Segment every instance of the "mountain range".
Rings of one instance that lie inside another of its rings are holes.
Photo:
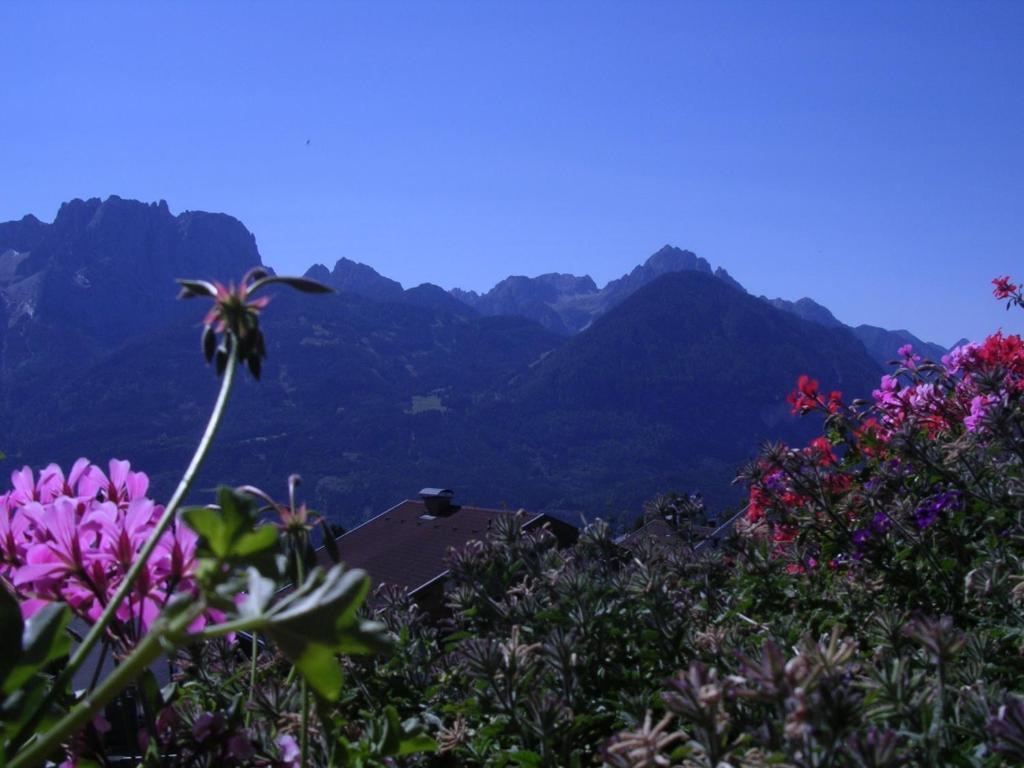
[[[716,508],[739,501],[731,477],[763,440],[806,441],[814,426],[791,416],[784,398],[802,372],[852,396],[867,395],[898,346],[909,340],[928,355],[942,354],[902,331],[845,326],[808,298],[793,303],[751,296],[725,271],[690,253],[667,245],[625,276],[599,289],[591,278],[557,274],[508,278],[483,295],[425,284],[409,289],[348,258],[310,268],[306,274],[337,289],[329,296],[275,294],[263,322],[269,351],[261,382],[241,381],[199,486],[248,482],[281,492],[288,473],[300,472],[310,504],[348,526],[429,485],[452,487],[464,503],[518,506],[590,516],[637,512],[642,502],[659,491],[700,489]],[[151,475],[156,493],[168,494],[202,429],[218,383],[199,355],[200,306],[175,300],[174,277],[236,279],[261,260],[253,234],[231,216],[198,212],[172,214],[165,202],[149,204],[114,197],[66,202],[50,224],[30,216],[0,225],[0,407],[5,426],[0,442],[10,468],[74,460],[78,456],[127,458]]]
[[[533,319],[555,333],[572,334],[585,329],[596,319],[643,287],[665,274],[688,271],[714,276],[745,294],[746,289],[721,266],[713,270],[708,261],[687,250],[666,245],[632,271],[598,289],[591,277],[552,273],[536,277],[510,276],[484,294],[456,289],[451,294],[485,315],[519,315]],[[826,308],[807,297],[795,301],[759,297],[776,308],[829,328],[846,328],[863,343],[871,355],[883,365],[893,359],[898,348],[909,342],[924,356],[937,359],[948,350],[940,345],[923,341],[906,330],[891,331],[871,325],[845,326]]]

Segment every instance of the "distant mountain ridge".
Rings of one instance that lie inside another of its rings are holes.
[[[828,325],[809,300],[782,307],[750,296],[728,274],[687,251],[668,247],[600,290],[589,277],[551,274],[536,278],[511,278],[481,298],[425,284],[409,289],[350,259],[312,267],[307,274],[337,288],[335,295],[311,297],[278,292],[266,314],[268,358],[260,384],[242,379],[200,485],[252,482],[271,489],[292,471],[302,472],[311,505],[349,525],[426,485],[455,486],[466,503],[572,510],[594,515],[634,509],[657,491],[701,488],[716,507],[737,501],[732,475],[763,439],[806,440],[810,426],[790,416],[784,397],[799,373],[809,373],[853,396],[868,394],[882,371],[850,328]],[[31,217],[0,224],[0,415],[8,467],[72,462],[77,456],[130,458],[151,474],[157,494],[168,492],[198,436],[217,383],[197,350],[202,306],[174,300],[176,276],[234,279],[262,261],[252,233],[230,215],[195,212],[172,214],[164,202],[149,204],[115,198],[67,202],[49,225]]]
[[[352,293],[376,300],[397,300],[405,290],[400,283],[383,276],[367,265],[355,262],[347,258],[340,258],[331,271],[321,264],[314,264],[304,275],[332,287],[339,291]]]
[[[28,215],[19,221],[0,224],[0,313],[5,321],[0,325],[0,375],[46,366],[46,358],[61,358],[71,365],[132,334],[143,334],[190,315],[168,288],[178,276],[202,276],[223,280],[238,279],[248,268],[262,264],[253,235],[236,219],[227,215],[188,211],[172,216],[165,201],[147,204],[112,196],[106,199],[73,200],[61,206],[53,222],[48,224]]]
[[[776,307],[828,328],[844,327],[850,330],[862,343],[875,360],[884,366],[898,357],[897,351],[906,344],[911,344],[917,353],[930,360],[939,361],[949,350],[941,345],[924,341],[906,330],[890,330],[866,324],[855,326],[847,326],[839,321],[829,310],[811,299],[805,297],[795,302],[786,301],[778,298],[770,300],[762,296],[761,298]],[[958,342],[952,346],[958,346],[963,342]]]
[[[810,438],[813,421],[794,418],[785,397],[794,385],[793,372],[804,371],[851,397],[869,393],[882,371],[847,328],[826,328],[780,311],[701,269],[665,273],[642,287],[516,378],[506,393],[535,440],[542,465],[570,493],[558,502],[569,509],[573,498],[594,498],[590,485],[596,473],[607,499],[626,504],[636,483],[649,487],[723,488],[760,442],[775,439],[799,445]]]
[[[713,276],[745,294],[747,290],[722,267],[712,268],[709,262],[690,251],[666,244],[632,271],[599,289],[590,277],[551,273],[536,277],[510,276],[483,294],[456,288],[449,291],[452,295],[485,315],[512,314],[532,318],[553,332],[570,335],[588,327],[593,321],[640,289],[663,275],[681,272],[695,272]],[[762,300],[779,309],[828,328],[846,327],[859,339],[878,362],[884,364],[893,359],[901,346],[910,343],[924,356],[937,360],[949,350],[940,345],[923,341],[906,330],[891,331],[870,325],[846,326],[825,307],[806,297],[796,301],[760,296]]]
[[[482,295],[475,292],[452,289],[452,294],[485,315],[514,314],[530,317],[554,332],[566,335],[577,333],[636,291],[664,274],[682,271],[696,271],[712,274],[710,263],[689,251],[666,245],[630,272],[599,289],[590,276],[550,273],[536,277],[510,276]],[[723,270],[723,279],[732,280]]]

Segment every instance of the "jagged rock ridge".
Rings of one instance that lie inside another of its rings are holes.
[[[332,270],[328,270],[323,264],[315,264],[306,272],[306,276],[324,283],[341,292],[345,292],[380,301],[398,300],[405,291],[399,282],[385,277],[369,266],[343,257],[336,262]]]
[[[262,264],[254,236],[236,219],[224,214],[188,211],[174,216],[164,201],[146,204],[113,196],[106,199],[73,200],[62,205],[53,222],[46,224],[31,216],[0,225],[0,305],[3,309],[3,345],[0,349],[0,377],[12,375],[24,366],[46,366],[47,360],[60,360],[70,365],[133,335],[142,335],[191,314],[174,299],[173,282],[178,277],[201,277],[236,281],[248,268]]]
[[[519,315],[535,320],[554,332],[569,335],[579,332],[637,291],[665,274],[692,272],[711,275],[745,294],[745,288],[722,267],[712,268],[708,261],[689,251],[666,245],[628,273],[598,289],[589,276],[582,277],[566,274],[547,274],[536,277],[510,276],[484,294],[455,288],[450,291],[451,295],[485,315]],[[771,306],[827,328],[847,328],[863,343],[875,360],[883,364],[891,360],[902,345],[909,343],[921,354],[937,361],[947,350],[940,345],[923,341],[905,330],[892,331],[867,325],[850,327],[838,320],[827,308],[807,297],[795,301],[761,296]]]
[[[681,271],[693,271],[712,274],[710,263],[689,251],[666,245],[630,272],[599,289],[590,276],[550,273],[535,277],[511,276],[501,281],[485,294],[453,288],[452,295],[486,315],[519,315],[535,320],[550,330],[567,335],[579,332],[599,317],[641,288],[663,275]],[[740,291],[744,288],[720,267],[713,274]]]

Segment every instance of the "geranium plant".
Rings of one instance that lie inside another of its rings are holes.
[[[329,291],[311,280],[275,276],[253,269],[237,286],[182,279],[182,298],[204,297],[212,301],[203,332],[203,351],[221,379],[221,387],[202,438],[171,499],[163,506],[148,498],[148,478],[125,461],[111,460],[106,471],[82,458],[66,473],[52,464],[36,475],[28,467],[12,474],[12,488],[0,497],[0,615],[4,628],[0,665],[2,750],[0,761],[14,767],[40,765],[64,751],[71,757],[89,749],[88,729],[103,730],[102,709],[135,683],[147,705],[141,742],[158,758],[160,748],[187,750],[187,744],[165,743],[180,717],[173,705],[174,694],[156,692],[148,668],[161,656],[177,657],[178,651],[247,633],[267,639],[289,661],[302,684],[300,740],[283,731],[264,758],[291,765],[308,761],[309,699],[335,700],[342,690],[338,655],[384,651],[390,643],[383,625],[362,618],[358,611],[369,590],[369,579],[363,571],[295,566],[295,541],[306,529],[295,522],[284,531],[260,518],[260,494],[252,488],[219,490],[215,506],[181,508],[222,420],[239,363],[258,380],[265,351],[260,315],[269,300],[260,293],[276,283],[312,293]],[[74,674],[97,647],[116,661],[112,671],[79,692],[69,688]],[[227,722],[221,714],[199,712],[193,724],[193,744],[213,744]],[[231,744],[235,759],[258,754],[252,740],[238,732]],[[74,618],[89,630],[74,642],[68,628]],[[253,642],[253,663],[260,646]]]

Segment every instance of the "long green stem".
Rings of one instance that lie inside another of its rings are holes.
[[[203,435],[191,460],[162,516],[131,567],[121,585],[98,620],[69,661],[68,668],[73,673],[84,661],[86,656],[102,635],[107,625],[114,617],[119,607],[131,590],[135,582],[161,538],[175,518],[178,509],[190,490],[193,481],[208,453],[223,417],[233,384],[237,363],[236,344],[232,344],[220,391]]]
[[[937,658],[938,686],[938,694],[936,706],[936,723],[931,729],[931,734],[935,736],[935,746],[937,751],[941,751],[943,747],[943,742],[945,719],[946,677],[946,664],[942,653]]]
[[[15,739],[14,743],[21,743],[38,724],[42,715],[70,682],[75,672],[84,662],[88,654],[102,637],[107,626],[113,619],[119,607],[130,592],[135,582],[164,533],[174,520],[179,507],[184,500],[209,450],[223,417],[233,384],[237,366],[237,343],[232,343],[218,396],[202,437],[191,460],[163,514],[116,592],[100,617],[80,644],[55,682],[49,694],[22,728]]]
[[[302,702],[300,748],[301,768],[305,768],[308,764],[309,711],[309,693],[308,686],[305,676],[301,676],[300,693]],[[296,543],[295,552],[296,550],[297,585],[301,587],[305,579],[303,556],[305,556],[305,538],[300,538]]]
[[[51,728],[17,754],[9,764],[9,768],[26,768],[43,764],[65,741],[90,722],[99,710],[111,701],[165,652],[165,641],[176,642],[187,628],[204,609],[204,605],[200,604],[193,607],[170,623],[155,627],[143,639],[130,655],[107,676],[95,691],[89,692]]]
[[[257,632],[253,631],[251,634],[251,647],[250,651],[251,655],[250,664],[249,687],[249,701],[251,705],[253,699],[256,685],[258,645],[258,639]],[[251,720],[251,708],[247,708],[245,719],[247,727]]]
[[[306,768],[308,764],[309,712],[309,698],[308,685],[304,676],[301,682],[301,696],[302,700],[301,719],[301,764],[302,768]]]

